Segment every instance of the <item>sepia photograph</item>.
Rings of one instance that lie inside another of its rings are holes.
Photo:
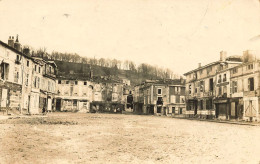
[[[0,164],[48,164],[123,163],[148,164],[159,163],[188,164],[192,163],[205,164],[260,164],[260,0],[91,0],[0,0]]]

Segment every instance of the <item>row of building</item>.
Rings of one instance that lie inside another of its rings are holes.
[[[181,79],[167,81],[163,80],[159,81],[147,81],[135,87],[134,104],[134,109],[137,113],[167,115],[182,117],[195,117],[208,119],[212,119],[216,118],[221,119],[236,119],[252,121],[260,121],[259,99],[260,93],[259,87],[260,83],[260,65],[259,67],[260,62],[251,51],[245,51],[242,56],[227,56],[226,52],[222,51],[220,54],[220,60],[208,64],[204,66],[198,65],[199,67],[184,74],[186,78],[185,81]]]
[[[0,41],[0,84],[1,110],[15,110],[21,113],[39,114],[44,107],[46,110],[71,111],[77,111],[86,112],[91,110],[95,111],[110,112],[121,111],[127,108],[133,109],[134,113],[145,114],[168,115],[182,117],[191,117],[229,119],[238,119],[256,121],[260,120],[259,99],[260,94],[259,85],[260,85],[259,66],[260,61],[249,51],[245,51],[242,56],[228,56],[223,50],[220,54],[220,60],[208,64],[203,66],[200,63],[197,68],[184,74],[187,79],[161,80],[147,80],[140,84],[132,87],[127,79],[121,80],[108,77],[94,77],[91,71],[89,76],[85,77],[73,76],[69,74],[65,76],[57,76],[58,69],[54,61],[45,60],[38,57],[32,57],[28,48],[22,48],[17,36],[16,41],[13,37],[9,37],[8,44]]]
[[[94,111],[112,112],[117,111],[121,111],[126,107],[132,107],[132,91],[128,80],[121,80],[104,77],[92,77],[91,72],[89,77],[73,77],[69,75],[65,76],[57,76],[58,69],[54,61],[45,60],[39,57],[31,57],[29,48],[22,47],[17,36],[15,40],[14,36],[10,36],[7,44],[1,41],[0,42],[0,71],[1,75],[0,80],[0,96],[1,100],[0,107],[1,111],[8,111],[12,110],[14,113],[31,114],[39,114],[44,110],[53,111],[57,110],[62,111],[80,111],[84,112],[93,110]]]

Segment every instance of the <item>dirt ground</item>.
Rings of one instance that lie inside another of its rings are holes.
[[[260,160],[260,127],[225,124],[168,118],[164,117],[114,114],[103,114],[53,113],[45,117],[37,117],[0,120],[0,163],[103,163],[253,163],[258,164]]]

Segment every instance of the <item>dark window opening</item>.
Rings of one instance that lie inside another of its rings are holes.
[[[211,78],[209,82],[210,87],[209,85],[210,92],[211,91],[213,91],[213,87],[214,89],[213,84],[213,78]]]
[[[27,67],[29,67],[29,60],[27,60]]]
[[[84,85],[87,85],[87,82],[84,82]]]
[[[69,84],[69,81],[66,81],[66,84]]]
[[[254,78],[249,78],[248,81],[248,90],[250,91],[254,91]]]
[[[78,81],[75,81],[75,85],[78,85]]]
[[[58,80],[58,84],[61,84],[61,80]]]

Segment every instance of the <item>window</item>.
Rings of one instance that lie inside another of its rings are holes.
[[[224,74],[223,78],[223,82],[226,82],[226,74]]]
[[[179,108],[179,114],[182,114],[182,108]]]
[[[172,113],[175,113],[175,107],[172,107]]]
[[[25,85],[28,86],[29,80],[29,74],[26,74],[26,78]]]
[[[37,71],[37,65],[35,65],[35,71]]]
[[[157,91],[158,95],[161,95],[162,93],[162,89],[159,88]]]
[[[237,68],[234,68],[233,70],[233,74],[237,73]]]
[[[233,93],[236,93],[237,91],[237,81],[233,81],[232,83],[232,87]]]
[[[66,84],[69,84],[69,81],[66,81]]]
[[[189,86],[189,94],[191,94],[191,83]]]
[[[61,80],[58,80],[58,84],[61,84]]]
[[[212,67],[208,67],[207,70],[207,74],[208,74],[212,71]]]
[[[39,66],[38,71],[40,74],[41,70],[41,67]]]
[[[75,85],[78,85],[78,81],[75,81]]]
[[[248,81],[248,90],[250,91],[254,91],[254,78],[249,78]]]
[[[200,76],[203,72],[203,70],[200,70]]]
[[[9,70],[9,64],[5,63],[2,63],[1,66],[0,70],[1,68],[1,79],[6,80],[8,80]]]
[[[37,77],[34,77],[34,87],[37,88]]]
[[[222,95],[222,87],[220,85],[219,90],[219,94],[217,95]]]
[[[37,88],[40,88],[40,78],[38,76],[38,83]]]
[[[221,83],[221,75],[219,75],[218,82],[219,83]]]
[[[87,82],[85,80],[84,85],[87,85]]]
[[[247,70],[249,70],[253,69],[253,64],[251,64],[247,66]]]
[[[27,60],[27,67],[29,67],[29,60]]]
[[[204,90],[204,81],[200,81],[200,92],[203,92]]]
[[[206,102],[206,109],[212,109],[212,99],[207,99]]]
[[[18,83],[19,72],[15,72],[14,75],[14,82],[17,83]]]
[[[212,91],[213,91],[213,86],[214,82],[213,84],[213,78],[212,78],[210,79],[209,80],[209,90]]]

